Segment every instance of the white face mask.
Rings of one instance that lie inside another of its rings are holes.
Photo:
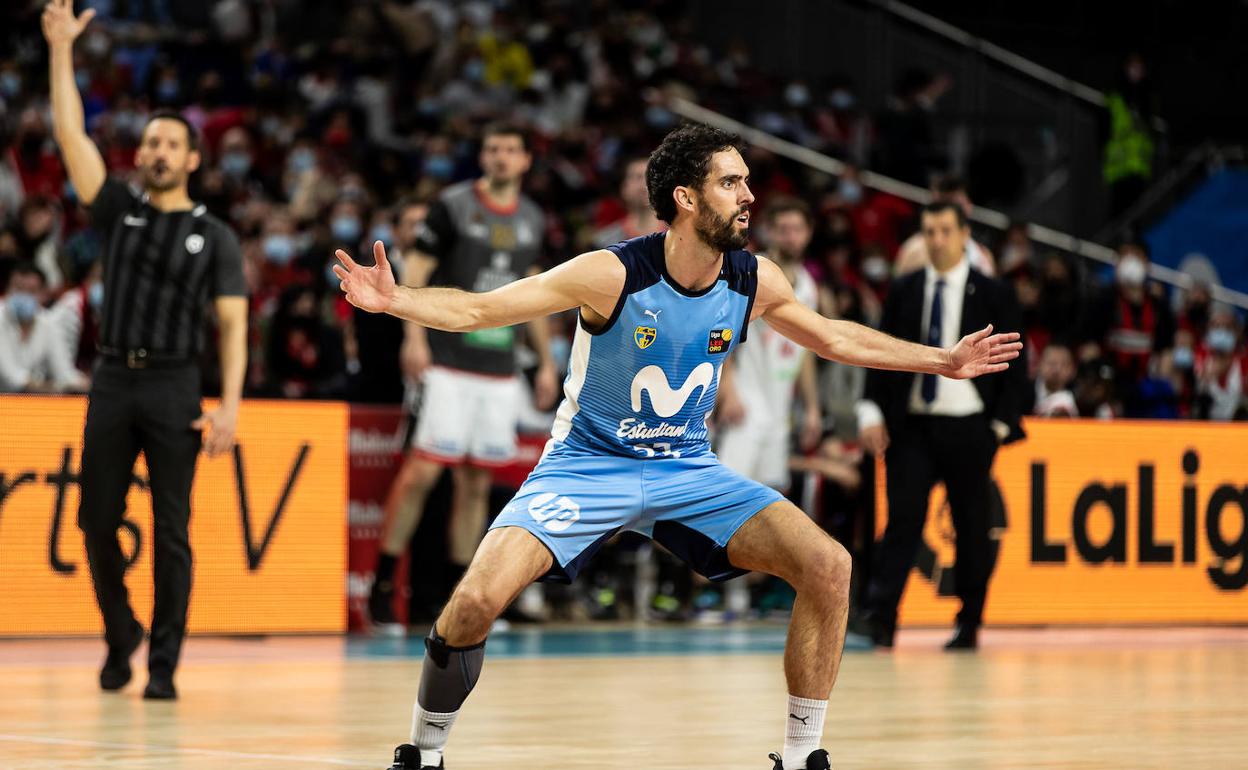
[[[889,263],[882,257],[876,256],[872,256],[865,259],[862,264],[862,271],[867,280],[873,283],[880,283],[884,281],[889,277],[890,269]]]
[[[1147,268],[1143,260],[1133,255],[1129,255],[1121,258],[1117,264],[1116,273],[1117,280],[1120,285],[1127,287],[1138,287],[1143,285],[1147,276]]]

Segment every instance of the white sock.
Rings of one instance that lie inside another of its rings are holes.
[[[430,712],[423,709],[417,701],[413,711],[411,742],[421,751],[421,764],[437,766],[441,759],[452,727],[458,715],[458,711],[446,713]]]
[[[808,755],[819,748],[828,701],[799,698],[789,695],[786,716],[786,729],[782,760],[784,770],[805,770]]]

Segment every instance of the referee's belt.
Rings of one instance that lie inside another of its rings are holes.
[[[156,353],[143,348],[127,349],[120,349],[101,345],[97,348],[104,358],[124,364],[127,368],[134,369],[159,368],[168,368],[186,365],[192,363],[194,359],[186,356]]]

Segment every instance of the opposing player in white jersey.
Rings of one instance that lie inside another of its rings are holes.
[[[717,438],[717,454],[721,462],[741,475],[782,491],[789,486],[788,465],[795,389],[800,389],[803,412],[798,428],[803,447],[817,442],[822,427],[813,354],[769,326],[764,320],[753,320],[747,330],[751,343],[736,351],[726,365],[720,383],[720,420],[722,427]],[[801,262],[814,230],[810,208],[798,199],[785,197],[770,201],[763,215],[769,247],[767,257],[774,261],[792,285],[797,301],[813,310],[819,308],[819,287]]]
[[[544,458],[494,523],[430,633],[413,718],[411,742],[396,749],[394,768],[442,768],[447,737],[481,671],[487,634],[493,621],[526,585],[540,578],[569,581],[606,539],[625,529],[649,535],[713,580],[756,570],[781,577],[797,590],[783,664],[789,691],[783,757],[772,754],[773,770],[827,770],[828,752],[818,748],[828,699],[839,667],[847,617],[850,562],[847,552],[781,495],[722,466],[710,450],[706,426],[723,360],[745,335],[751,318],[762,318],[791,340],[828,358],[854,364],[964,378],[1004,371],[1021,347],[1017,334],[993,334],[989,326],[946,350],[906,342],[850,322],[826,319],[796,300],[789,282],[774,262],[745,252],[752,197],[739,139],[716,129],[688,125],[669,134],[651,156],[646,182],[655,212],[671,229],[577,256],[553,270],[486,292],[396,286],[382,243],[374,243],[374,267],[362,267],[342,250],[335,271],[350,303],[370,312],[387,312],[424,326],[459,332],[508,325],[578,307],[580,315],[561,407]],[[557,708],[580,709],[570,693],[549,693]],[[554,756],[546,765],[567,764]]]

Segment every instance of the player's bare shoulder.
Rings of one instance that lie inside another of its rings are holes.
[[[598,249],[582,253],[548,272],[549,279],[558,281],[562,289],[575,298],[578,303],[589,307],[605,318],[610,316],[624,289],[627,278],[627,269],[616,253],[608,249]]]
[[[751,320],[766,314],[770,310],[779,305],[795,300],[794,291],[782,268],[769,258],[761,255],[755,255],[758,264],[757,273],[757,286],[755,302],[751,314]]]

